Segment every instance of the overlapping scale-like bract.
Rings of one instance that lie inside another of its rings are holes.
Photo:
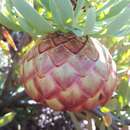
[[[106,103],[111,97],[113,92],[116,88],[116,67],[114,62],[110,54],[106,48],[95,39],[91,39],[85,40],[78,38],[72,34],[64,35],[58,34],[54,34],[38,41],[38,45],[33,48],[29,53],[24,56],[21,66],[21,79],[25,87],[26,92],[35,100],[39,102],[56,110],[60,110],[79,111],[86,109],[92,109],[98,105],[102,105]]]

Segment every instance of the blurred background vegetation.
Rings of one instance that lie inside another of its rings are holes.
[[[14,32],[8,29],[4,30],[1,24],[0,35],[0,130],[29,130],[27,129],[34,130],[72,130],[76,129],[89,130],[113,130],[111,129],[117,130],[121,129],[122,130],[129,130],[130,120],[130,34],[126,36],[114,37],[110,37],[106,36],[99,39],[110,51],[117,65],[118,83],[118,89],[113,95],[112,99],[103,107],[98,108],[93,111],[87,111],[80,113],[56,112],[49,108],[44,107],[32,100],[25,94],[24,89],[19,80],[19,71],[18,67],[19,63],[19,60],[24,52],[30,49],[33,44],[31,37],[27,34],[20,32]],[[90,3],[98,8],[100,8],[105,0],[89,0]],[[3,32],[8,31],[9,35],[10,34],[14,41],[15,45],[12,43],[10,46],[10,41],[4,37]],[[15,51],[16,47],[19,51]],[[81,126],[81,128],[78,127]]]

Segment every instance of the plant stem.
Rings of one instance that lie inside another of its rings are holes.
[[[70,116],[73,122],[76,129],[77,130],[82,130],[80,126],[80,122],[79,122],[74,114],[75,113],[69,112],[67,112]]]

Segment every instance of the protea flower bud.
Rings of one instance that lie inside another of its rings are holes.
[[[91,38],[87,40],[82,40],[84,39],[79,38],[72,34],[62,35],[56,33],[43,39],[39,40],[37,45],[30,51],[24,57],[21,66],[21,78],[27,92],[33,99],[56,110],[60,110],[79,111],[86,109],[92,109],[99,105],[103,105],[111,98],[112,94],[116,87],[116,67],[114,62],[110,54],[106,48],[95,39]]]

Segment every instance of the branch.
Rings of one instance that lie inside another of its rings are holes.
[[[119,120],[121,119],[119,119],[115,116],[111,114],[112,118],[112,122],[111,127],[113,130],[119,130],[119,129],[116,123],[121,121]],[[105,113],[101,112],[98,107],[97,109],[96,107],[96,109],[89,111],[90,112],[97,116],[101,118],[103,117]]]
[[[19,55],[18,57],[18,52],[14,51],[11,47],[10,49],[10,53],[12,61],[13,59],[13,64],[11,64],[11,68],[9,68],[8,72],[7,77],[3,86],[3,90],[2,93],[1,98],[3,98],[8,95],[8,87],[12,85],[10,85],[11,81],[10,83],[12,75],[14,72],[15,67],[18,63],[18,62],[20,59]],[[25,33],[15,32],[13,32],[12,35],[12,37],[19,51],[21,50],[23,46],[24,46],[32,40],[30,36]]]
[[[22,91],[24,92],[18,93],[16,95],[8,97],[9,98],[1,102],[0,103],[0,110],[2,110],[7,107],[11,108],[14,107],[23,107],[21,108],[30,107],[35,107],[37,108],[42,107],[44,106],[38,103],[29,103],[28,100],[25,100],[27,96],[25,92],[26,91]],[[95,116],[96,117],[98,117],[95,119],[101,118],[106,114],[102,112],[101,112],[99,107],[96,108],[96,109],[88,111],[84,111],[79,113],[69,113],[69,114],[71,117],[74,123],[75,125],[76,123],[76,128],[80,129],[78,127],[80,126],[78,121],[80,120],[87,119],[88,112]],[[111,112],[112,121],[111,128],[114,130],[119,130],[120,127],[122,127],[126,125],[130,125],[130,120],[128,119],[122,120],[118,117],[114,115]],[[80,119],[75,119],[78,117]],[[120,122],[120,126],[119,124]]]
[[[9,107],[13,105],[19,100],[27,97],[26,93],[25,92],[24,90],[23,92],[19,93],[15,94],[17,95],[11,96],[5,99],[0,102],[0,110],[4,109],[5,107]]]
[[[74,114],[75,113],[69,112],[67,112],[70,116],[73,123],[74,123],[75,127],[76,130],[81,130],[80,123]]]
[[[14,72],[15,67],[18,62],[18,56],[16,52],[13,53],[11,53],[11,55],[13,62],[11,65],[11,66],[8,71],[7,77],[4,83],[2,92],[1,96],[4,100],[5,96],[7,96],[8,95],[9,89],[8,90],[9,86],[12,86],[12,81],[11,83],[12,77],[12,76]]]
[[[20,100],[16,101],[14,105],[12,106],[15,107],[24,108],[31,107],[38,108],[42,108],[44,106],[41,104],[36,102],[32,103],[29,103],[30,98],[29,100]]]
[[[1,69],[0,67],[0,72],[5,74],[10,67],[2,67]]]
[[[101,120],[106,113],[101,112],[99,107],[93,110],[85,111],[78,113],[74,113],[74,114],[78,121],[79,119],[80,121],[83,120],[87,120],[88,121],[92,118],[94,118],[96,122],[97,121],[102,121],[98,119],[101,118]],[[109,126],[114,130],[120,130],[120,128],[124,127],[122,126],[126,126],[130,125],[130,120],[128,119],[122,120],[118,117],[117,116],[112,114],[113,113],[110,113],[112,120],[112,124]],[[72,120],[73,122],[73,119]]]
[[[1,96],[3,99],[6,94],[7,96],[8,91],[8,87],[10,83],[12,72],[12,68],[10,68],[6,79],[4,83],[2,92]]]
[[[116,116],[111,113],[112,121],[111,128],[114,130],[119,130],[119,126],[121,127],[125,125],[130,125],[130,120],[129,119],[123,120],[122,120]],[[95,109],[88,112],[90,112],[97,116],[101,118],[103,117],[105,113],[101,112],[99,108],[97,108]],[[117,124],[119,123],[122,125],[119,125]]]

